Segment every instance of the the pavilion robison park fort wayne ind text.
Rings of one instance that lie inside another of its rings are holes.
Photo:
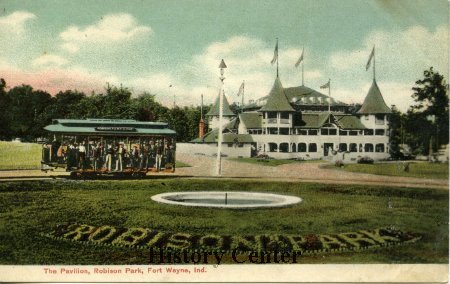
[[[301,86],[283,87],[282,77],[278,70],[278,41],[277,41],[272,62],[277,65],[272,89],[258,99],[244,103],[245,81],[241,85],[237,95],[242,97],[242,105],[235,113],[231,108],[224,90],[220,92],[206,116],[206,120],[201,119],[199,127],[199,137],[186,144],[179,145],[179,152],[200,153],[210,155],[217,155],[216,150],[218,141],[222,140],[222,154],[231,157],[251,157],[261,155],[277,159],[297,159],[301,160],[326,159],[354,162],[364,157],[374,160],[382,160],[390,158],[390,129],[389,125],[391,110],[386,103],[376,79],[375,47],[369,52],[366,70],[373,72],[372,83],[366,94],[361,94],[363,101],[362,105],[348,104],[334,99],[332,95],[333,83],[331,78],[320,87],[326,94],[305,86],[302,73],[302,82]],[[303,51],[295,65],[303,64]],[[227,68],[223,59],[219,68]]]

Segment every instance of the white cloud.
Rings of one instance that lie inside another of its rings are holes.
[[[50,54],[45,54],[38,57],[32,61],[32,65],[39,67],[55,67],[55,66],[59,67],[64,65],[68,63],[68,60],[58,55]]]
[[[59,35],[63,42],[60,46],[66,50],[73,53],[78,51],[83,46],[87,44],[115,44],[128,41],[147,36],[152,33],[152,29],[150,27],[138,24],[136,19],[130,14],[121,13],[119,14],[112,14],[103,16],[99,21],[92,25],[84,27],[74,26],[69,27]]]
[[[330,60],[332,67],[340,70],[356,70],[360,72],[364,70],[366,64],[373,46],[375,45],[377,66],[384,72],[388,72],[393,75],[395,74],[402,75],[406,72],[409,73],[413,70],[422,70],[432,66],[443,73],[447,73],[448,57],[448,30],[446,26],[440,26],[434,31],[430,31],[421,26],[415,26],[403,31],[376,31],[367,36],[359,49],[339,51],[330,56]]]
[[[21,35],[24,34],[26,22],[37,17],[33,14],[25,11],[16,11],[6,16],[0,17],[0,35],[14,34],[15,35]]]

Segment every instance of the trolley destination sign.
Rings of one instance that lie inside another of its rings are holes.
[[[98,131],[112,131],[129,132],[135,132],[136,130],[136,128],[132,127],[128,127],[110,126],[102,126],[98,127],[95,127],[95,130]]]

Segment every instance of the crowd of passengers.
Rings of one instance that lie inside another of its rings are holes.
[[[43,155],[44,162],[56,162],[60,164],[66,164],[68,171],[74,169],[86,169],[116,171],[122,171],[126,168],[140,169],[144,170],[153,168],[159,171],[164,168],[174,168],[175,146],[170,139],[154,139],[141,143],[130,144],[127,146],[124,142],[114,143],[91,142],[84,141],[79,143],[71,142],[44,144]]]

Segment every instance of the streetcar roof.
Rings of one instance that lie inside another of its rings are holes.
[[[43,128],[50,132],[74,134],[83,134],[110,135],[125,135],[129,136],[138,135],[176,135],[175,131],[169,128],[167,123],[163,122],[148,122],[124,119],[54,119],[51,124]]]

